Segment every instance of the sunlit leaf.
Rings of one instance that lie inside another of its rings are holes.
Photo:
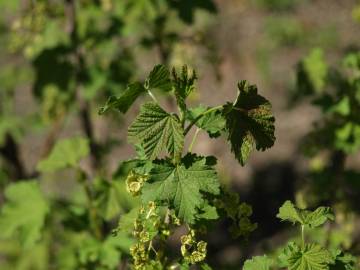
[[[245,261],[244,265],[243,270],[270,270],[273,263],[273,261],[265,255],[263,256],[258,256],[254,257],[250,260]]]
[[[210,161],[206,158],[198,157],[189,154],[182,159],[182,163],[176,165],[164,160],[154,164],[153,170],[151,172],[151,177],[144,187],[142,197],[144,201],[170,201],[174,206],[179,217],[186,222],[191,223],[195,222],[195,216],[199,208],[203,205],[204,199],[201,192],[215,194],[219,194],[219,182],[214,168],[208,165]]]
[[[152,102],[144,104],[141,108],[140,114],[137,117],[128,130],[128,134],[129,140],[136,142],[140,142],[144,148],[146,154],[149,159],[155,159],[165,148],[169,153],[173,155],[181,153],[184,141],[183,129],[177,117],[164,111],[160,106]]]
[[[297,223],[308,226],[313,228],[321,225],[328,220],[334,220],[334,215],[329,207],[320,207],[313,211],[309,211],[304,209],[300,209],[291,203],[291,201],[286,201],[283,205],[279,210],[277,217],[284,221],[289,221],[293,223]]]

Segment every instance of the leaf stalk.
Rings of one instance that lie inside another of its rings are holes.
[[[197,128],[194,135],[190,145],[188,149],[188,152],[191,152],[195,143],[196,140],[199,132],[200,132],[201,129],[199,128]]]
[[[147,88],[147,92],[149,95],[153,100],[155,102],[158,104],[160,103],[158,101],[152,92],[148,89]]]
[[[187,134],[191,129],[197,122],[198,121],[204,116],[207,114],[217,110],[219,110],[223,108],[223,105],[219,105],[221,106],[218,106],[211,108],[208,110],[202,113],[193,120],[187,127],[184,132],[184,135],[188,135]]]
[[[304,233],[305,229],[305,226],[303,225],[301,225],[301,233],[302,247],[303,249],[305,246],[305,231]]]

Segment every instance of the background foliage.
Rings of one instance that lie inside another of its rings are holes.
[[[183,147],[184,139],[179,131],[178,119],[172,113],[177,107],[187,109],[183,118],[192,121],[213,106],[235,100],[237,81],[245,79],[257,84],[245,92],[245,80],[239,83],[240,99],[225,105],[225,120],[217,109],[199,120],[189,134],[199,139],[193,144],[185,139],[185,145],[202,156],[215,155],[218,159],[216,167],[220,182],[231,194],[223,209],[229,218],[212,223],[203,239],[207,244],[207,266],[217,269],[359,269],[356,259],[360,256],[359,204],[360,90],[360,59],[359,42],[360,4],[354,0],[339,1],[277,0],[212,1],[138,0],[115,1],[111,0],[0,0],[0,269],[127,269],[131,262],[130,248],[136,239],[128,233],[141,202],[127,191],[126,178],[141,164],[146,171],[146,158],[154,159],[163,150],[173,155]],[[151,100],[146,95],[150,88],[166,110],[146,102],[161,124],[154,133],[172,134],[163,144],[157,144],[138,129],[143,126],[141,116],[131,125],[128,136],[131,141],[144,142],[145,149],[128,147],[126,129],[139,112],[139,104]],[[182,91],[175,93],[176,100],[169,98],[170,80],[161,80],[167,69],[157,65],[179,70],[187,63],[186,80],[179,72],[173,83]],[[168,241],[170,260],[180,256],[180,237],[187,231],[181,228]],[[276,119],[275,130],[277,140],[272,148],[263,153],[251,152],[268,148],[274,144],[273,116],[269,114],[271,102]],[[322,212],[320,219],[313,220],[301,212],[304,208]],[[187,208],[179,216],[190,223],[194,217],[194,209]],[[173,165],[158,164],[156,179]],[[217,218],[210,207],[205,213],[211,220]],[[216,141],[206,137],[217,138],[224,129],[229,131]],[[204,160],[197,160],[193,166],[205,166]],[[282,219],[292,221],[286,226],[277,216]],[[147,182],[145,189],[154,188]],[[257,132],[258,123],[264,128]],[[118,108],[124,115],[110,108]],[[243,201],[253,206],[250,210]],[[225,206],[236,205],[234,210]],[[182,203],[174,199],[175,206]],[[242,128],[231,130],[234,125]],[[230,140],[230,152],[226,139]],[[299,233],[304,226],[305,234]]]

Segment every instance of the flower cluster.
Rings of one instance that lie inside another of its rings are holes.
[[[184,259],[187,263],[194,264],[202,261],[206,258],[207,250],[207,244],[205,241],[201,241],[197,242],[195,236],[195,232],[194,230],[190,230],[190,231],[187,235],[183,235],[181,238],[181,252]]]
[[[126,179],[126,188],[128,192],[134,196],[136,196],[140,194],[141,189],[146,181],[148,180],[148,175],[145,175],[139,174],[133,171],[131,171],[128,175]]]

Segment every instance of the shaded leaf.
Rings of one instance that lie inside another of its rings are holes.
[[[194,91],[195,87],[195,82],[197,78],[195,71],[193,70],[191,74],[190,75],[186,65],[184,65],[180,74],[179,76],[174,68],[172,71],[174,86],[174,92],[178,106],[182,111],[186,111],[186,104],[185,102],[187,97]]]
[[[275,119],[271,111],[271,105],[268,100],[257,94],[257,87],[254,85],[248,85],[247,81],[242,81],[238,83],[239,92],[238,97],[233,104],[229,103],[224,105],[223,114],[226,120],[226,130],[228,134],[228,140],[231,145],[231,149],[237,159],[241,165],[244,165],[248,159],[250,154],[255,148],[263,151],[273,146],[275,139],[274,132],[275,128],[274,125]]]
[[[170,77],[170,73],[168,69],[163,65],[156,65],[150,73],[146,81],[145,82],[145,88],[148,89],[158,89],[167,92],[172,90],[172,83]]]
[[[330,270],[355,270],[356,265],[357,261],[356,257],[353,256],[349,254],[345,254],[339,250],[336,250],[334,256],[335,260],[335,264],[330,266]]]
[[[136,83],[129,84],[124,92],[118,97],[112,96],[109,98],[104,106],[100,108],[99,113],[100,114],[102,114],[106,112],[110,109],[114,109],[118,110],[123,113],[126,113],[131,106],[140,95],[146,91],[146,90],[141,83],[136,82]]]

